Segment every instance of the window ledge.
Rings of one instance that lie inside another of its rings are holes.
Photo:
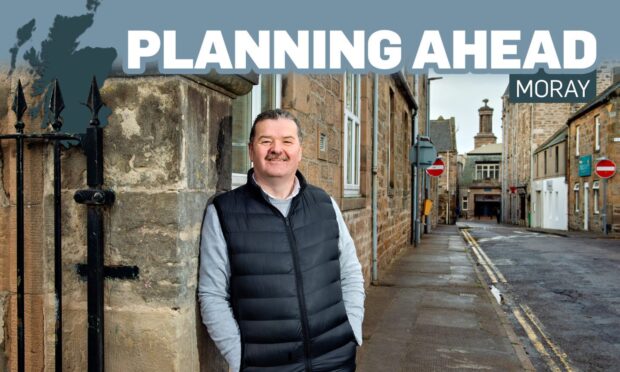
[[[366,198],[362,196],[358,196],[354,197],[343,197],[341,200],[341,210],[344,211],[359,209],[362,209],[366,207]]]

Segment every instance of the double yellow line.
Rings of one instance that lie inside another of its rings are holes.
[[[490,279],[493,284],[500,282],[505,283],[507,282],[505,278],[501,272],[497,269],[493,263],[486,254],[481,248],[477,242],[466,229],[461,229],[462,233],[465,238],[470,244],[474,253],[477,257],[479,262],[483,267],[487,273]]]
[[[515,307],[513,311],[514,316],[520,324],[535,348],[540,354],[543,359],[552,372],[560,372],[562,371],[573,372],[574,370],[568,360],[566,353],[558,346],[553,343],[543,330],[542,324],[527,305],[523,304],[519,305],[520,309]],[[563,368],[561,368],[547,351],[544,345],[537,336],[536,331],[540,334],[542,339],[555,357],[560,363]],[[525,317],[521,314],[522,310]]]
[[[574,368],[571,365],[565,352],[551,340],[543,330],[543,325],[528,306],[524,304],[517,304],[509,299],[508,304],[512,308],[512,312],[524,331],[551,371],[556,372],[566,371],[567,372],[573,372]],[[492,283],[507,283],[505,278],[489,258],[477,242],[466,229],[462,229],[461,231],[466,241],[470,243],[471,247],[479,262],[484,268],[488,275]],[[509,298],[507,294],[503,294],[504,298]],[[548,353],[547,349],[551,350]]]

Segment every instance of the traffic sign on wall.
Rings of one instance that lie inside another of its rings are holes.
[[[612,177],[615,173],[616,171],[616,167],[615,163],[611,160],[607,159],[603,159],[603,160],[598,161],[595,166],[595,173],[601,178],[608,178]]]

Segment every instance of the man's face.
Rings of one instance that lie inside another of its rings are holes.
[[[287,181],[293,177],[298,168],[302,155],[302,150],[298,134],[297,126],[294,121],[284,118],[268,119],[256,123],[254,139],[249,145],[249,155],[252,162],[257,179],[266,181],[266,179]]]

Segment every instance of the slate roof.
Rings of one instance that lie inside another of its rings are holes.
[[[440,116],[437,120],[431,120],[430,131],[430,136],[433,143],[437,151],[437,152],[456,151],[456,143],[454,133],[454,128],[452,128],[451,122],[454,123],[454,118],[444,119]]]
[[[567,120],[567,125],[570,125],[574,121],[594,108],[601,105],[605,103],[612,98],[618,96],[620,93],[620,80],[609,87],[599,95],[592,101],[584,106],[580,109]]]
[[[534,151],[534,154],[538,153],[553,146],[566,140],[568,136],[568,127],[563,127],[558,130],[552,135]]]

